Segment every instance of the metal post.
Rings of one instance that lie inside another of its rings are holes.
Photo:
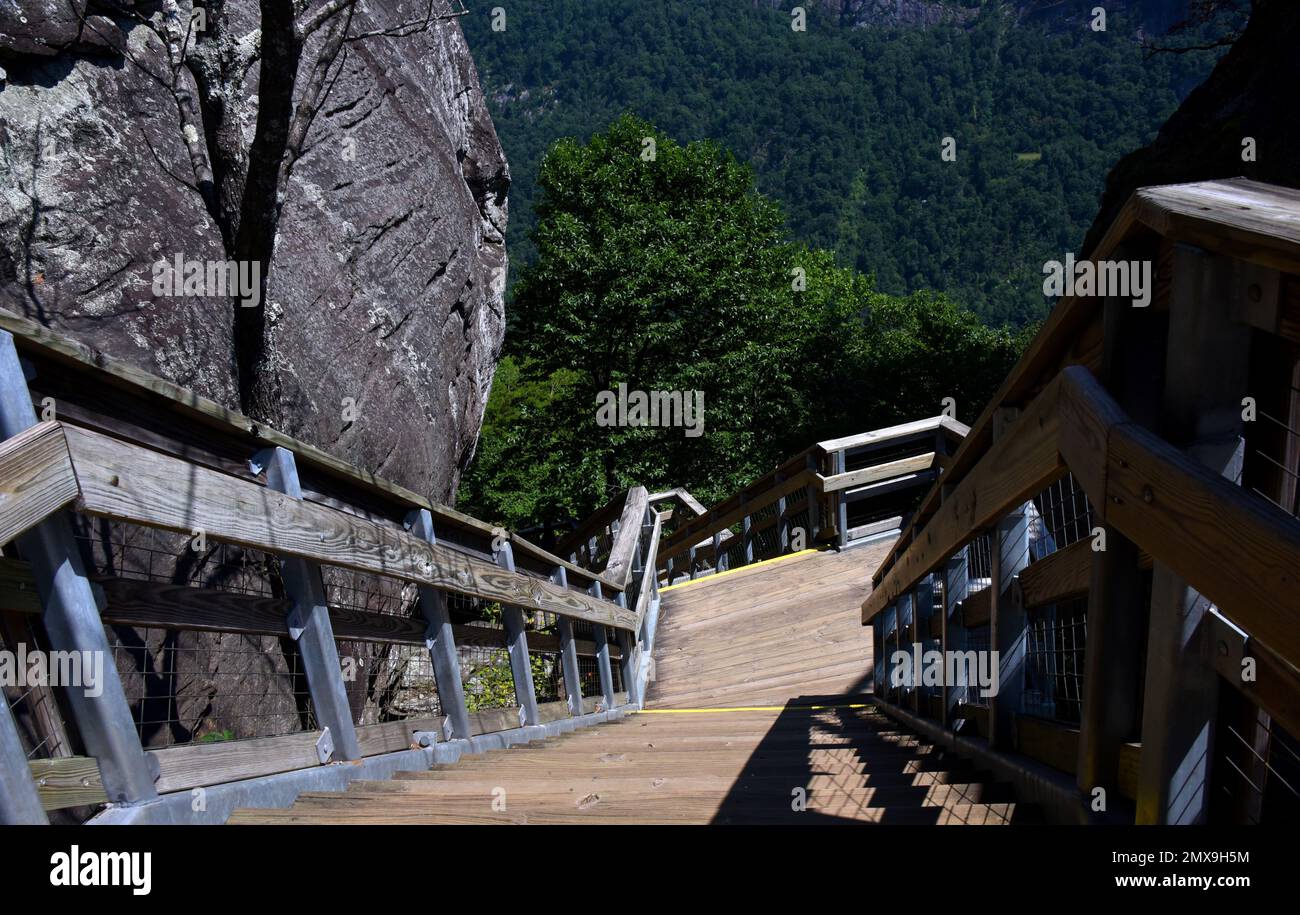
[[[637,656],[636,655],[637,641],[634,633],[623,629],[615,629],[615,638],[620,648],[621,653],[620,662],[620,672],[622,681],[628,696],[629,704],[639,704],[640,698]],[[617,605],[622,608],[627,609],[627,600],[626,593],[620,593],[616,600]]]
[[[949,558],[944,569],[944,600],[941,641],[945,659],[949,650],[956,650],[951,646],[954,623],[952,617],[960,603],[967,598],[969,591],[968,562],[968,547],[962,547]],[[949,725],[950,704],[951,698],[950,689],[953,684],[948,683],[946,673],[941,689],[942,705],[941,722],[945,728]]]
[[[582,714],[582,696],[579,663],[572,621],[568,616],[558,616],[558,626],[561,644],[561,657],[563,676],[570,715],[576,717]],[[565,568],[557,567],[552,575],[552,580],[562,587],[567,588],[567,573]]]
[[[836,508],[838,545],[841,547],[847,546],[848,541],[847,502],[845,489],[840,489],[835,492],[834,497]],[[836,451],[834,457],[835,475],[846,473],[846,455],[844,450]]]
[[[420,610],[428,626],[425,636],[434,672],[439,702],[445,717],[444,737],[469,739],[472,735],[453,629],[444,594],[433,587],[422,585],[418,589]],[[431,514],[427,509],[419,509],[408,514],[407,525],[413,535],[432,545],[436,543]]]
[[[609,648],[607,627],[599,624],[593,624],[593,633],[597,648],[597,664],[604,706],[606,710],[612,709],[614,705],[614,694],[612,670]],[[590,590],[591,595],[598,599],[603,599],[602,587],[599,581],[593,581]]]
[[[113,803],[134,804],[157,798],[154,785],[156,768],[146,756],[108,644],[98,605],[88,579],[69,517],[62,513],[48,518],[16,539],[20,552],[30,564],[43,609],[42,619],[53,651],[81,652],[80,657],[102,659],[102,681],[93,690],[71,687],[64,691],[87,752],[97,759],[106,794]],[[12,335],[0,330],[0,439],[8,439],[38,423]],[[86,696],[91,690],[99,695]]]
[[[989,745],[998,748],[1010,748],[1015,715],[1020,711],[1026,655],[1026,614],[1021,600],[1017,575],[1028,564],[1029,552],[1028,521],[1025,506],[1021,505],[998,522],[994,530],[991,547],[992,580],[990,598],[990,647],[998,652],[998,694],[989,697]]]
[[[505,605],[502,613],[507,643],[507,647],[519,711],[520,726],[536,725],[540,722],[522,609],[515,606]],[[503,542],[495,555],[496,563],[510,573],[516,570],[510,543]]]
[[[294,602],[286,621],[290,637],[296,642],[308,683],[314,715],[320,726],[329,729],[335,759],[346,760],[359,759],[361,755],[328,610],[327,594],[319,565],[303,558],[290,556],[279,560],[286,596]],[[303,497],[293,452],[278,446],[259,453],[252,462],[264,469],[268,487],[299,501]]]

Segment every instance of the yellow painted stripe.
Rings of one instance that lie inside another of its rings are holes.
[[[798,709],[813,710],[846,709],[856,709],[870,707],[870,703],[850,703],[842,704],[795,706],[756,706],[734,707],[667,709],[641,709],[638,714],[691,714],[766,711],[789,711]]]
[[[803,550],[766,560],[713,574],[703,577],[659,588],[660,593],[693,585],[716,580],[729,575],[753,570],[763,566],[774,564],[811,553],[824,552],[826,549],[809,548]]]

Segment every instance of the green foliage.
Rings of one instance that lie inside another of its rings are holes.
[[[234,740],[235,736],[234,732],[228,729],[222,730],[205,734],[199,737],[197,742],[202,743],[209,743],[224,742]]]
[[[869,277],[835,264],[832,254],[789,242],[779,207],[755,191],[752,171],[710,141],[681,145],[644,121],[626,114],[587,144],[560,140],[542,165],[536,262],[524,270],[516,289],[509,352],[491,395],[478,456],[462,485],[461,501],[474,513],[514,527],[585,515],[630,485],[685,486],[705,502],[720,499],[812,441],[937,414],[943,397],[957,397],[960,412],[977,413],[1015,359],[1017,341],[1010,332],[991,330],[945,297],[923,292],[902,299],[876,292]],[[703,391],[704,434],[694,438],[673,427],[601,427],[596,421],[597,396],[624,383],[632,390]],[[643,158],[647,137],[654,142],[654,159]]]
[[[466,679],[465,690],[466,708],[471,712],[514,706],[518,704],[513,681],[513,675],[507,656],[495,661],[473,668]],[[546,683],[553,674],[554,662],[539,654],[529,656],[534,684]]]
[[[1177,104],[1211,69],[1215,54],[1157,55],[1145,60],[1130,13],[1112,9],[1105,33],[1042,16],[1027,22],[1007,3],[987,2],[969,26],[847,29],[809,3],[809,32],[793,33],[788,12],[743,0],[694,0],[689,4],[631,0],[514,0],[505,32],[490,31],[490,5],[462,20],[513,175],[508,245],[516,268],[538,258],[529,233],[541,221],[539,164],[559,137],[588,137],[625,111],[635,112],[679,139],[715,138],[756,170],[758,189],[783,205],[794,239],[835,252],[839,262],[875,277],[877,290],[900,295],[924,289],[943,289],[993,325],[1030,323],[1047,313],[1041,290],[1041,264],[1079,246],[1095,211],[1107,170],[1120,156],[1148,142]],[[957,161],[940,161],[940,144],[946,135],[957,141]]]

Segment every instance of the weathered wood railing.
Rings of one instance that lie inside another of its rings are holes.
[[[613,538],[607,561],[597,570],[553,554],[511,533],[429,501],[196,395],[47,331],[27,320],[0,310],[0,547],[0,616],[37,621],[53,652],[86,652],[105,660],[97,695],[62,688],[83,755],[29,761],[7,701],[0,711],[0,822],[44,822],[46,809],[109,802],[101,821],[220,821],[234,804],[288,802],[298,790],[414,767],[599,721],[638,705],[648,672],[658,608],[655,560],[661,527],[643,489],[633,489],[613,511]],[[138,732],[140,713],[127,701],[104,625],[289,638],[306,682],[315,729],[275,737],[146,749]],[[232,545],[276,558],[279,567],[274,597],[92,572],[69,515],[176,534],[182,556],[194,541]],[[413,646],[427,651],[443,715],[358,726],[354,720],[338,650],[338,640]],[[462,684],[461,653],[468,646],[506,651],[518,707],[470,713]],[[415,617],[338,607],[328,596],[322,569],[347,570],[411,588]],[[538,703],[530,655],[555,652],[563,669],[564,700]],[[501,628],[459,622],[448,605],[453,596],[500,606]],[[596,660],[599,695],[583,696],[579,658]],[[525,614],[555,615],[555,633],[529,628]],[[577,638],[574,624],[591,626],[591,638]]]
[[[1145,308],[1120,295],[1063,298],[984,412],[878,570],[861,619],[874,627],[877,689],[890,712],[1006,774],[1061,819],[1086,819],[1103,814],[1142,823],[1265,820],[1296,809],[1294,736],[1300,733],[1300,525],[1295,512],[1300,455],[1300,193],[1239,180],[1143,189],[1130,201],[1090,260],[1154,263],[1154,296]],[[935,683],[908,676],[914,644],[924,651],[997,651],[1000,679],[996,693],[984,698],[965,675]]]
[[[693,499],[685,503],[696,516],[676,525],[657,553],[665,581],[720,571],[832,540],[841,546],[898,532],[919,490],[933,478],[968,430],[963,424],[942,415],[923,420],[815,444],[727,499],[704,510]],[[682,491],[674,490],[652,496],[652,501],[683,500]]]

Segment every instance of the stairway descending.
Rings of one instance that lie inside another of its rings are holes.
[[[492,824],[640,823],[645,824],[825,824],[829,823],[1004,824],[1037,820],[1032,811],[1016,807],[1009,786],[994,783],[968,764],[895,727],[875,708],[791,708],[786,710],[683,715],[638,714],[616,723],[527,746],[493,751],[425,772],[400,773],[390,781],[354,781],[346,791],[306,793],[286,810],[237,811],[229,822],[247,824]]]
[[[869,702],[870,632],[858,624],[856,609],[865,594],[867,571],[887,544],[836,553],[809,553],[665,590],[654,682],[644,711],[612,723],[539,742],[462,758],[457,764],[399,774],[389,781],[355,781],[343,792],[304,792],[289,809],[236,811],[228,821],[235,824],[400,823],[412,824],[569,823],[717,824],[744,823],[1006,824],[1039,821],[1037,810],[1016,804],[1010,786],[994,782],[967,762],[902,729]]]

